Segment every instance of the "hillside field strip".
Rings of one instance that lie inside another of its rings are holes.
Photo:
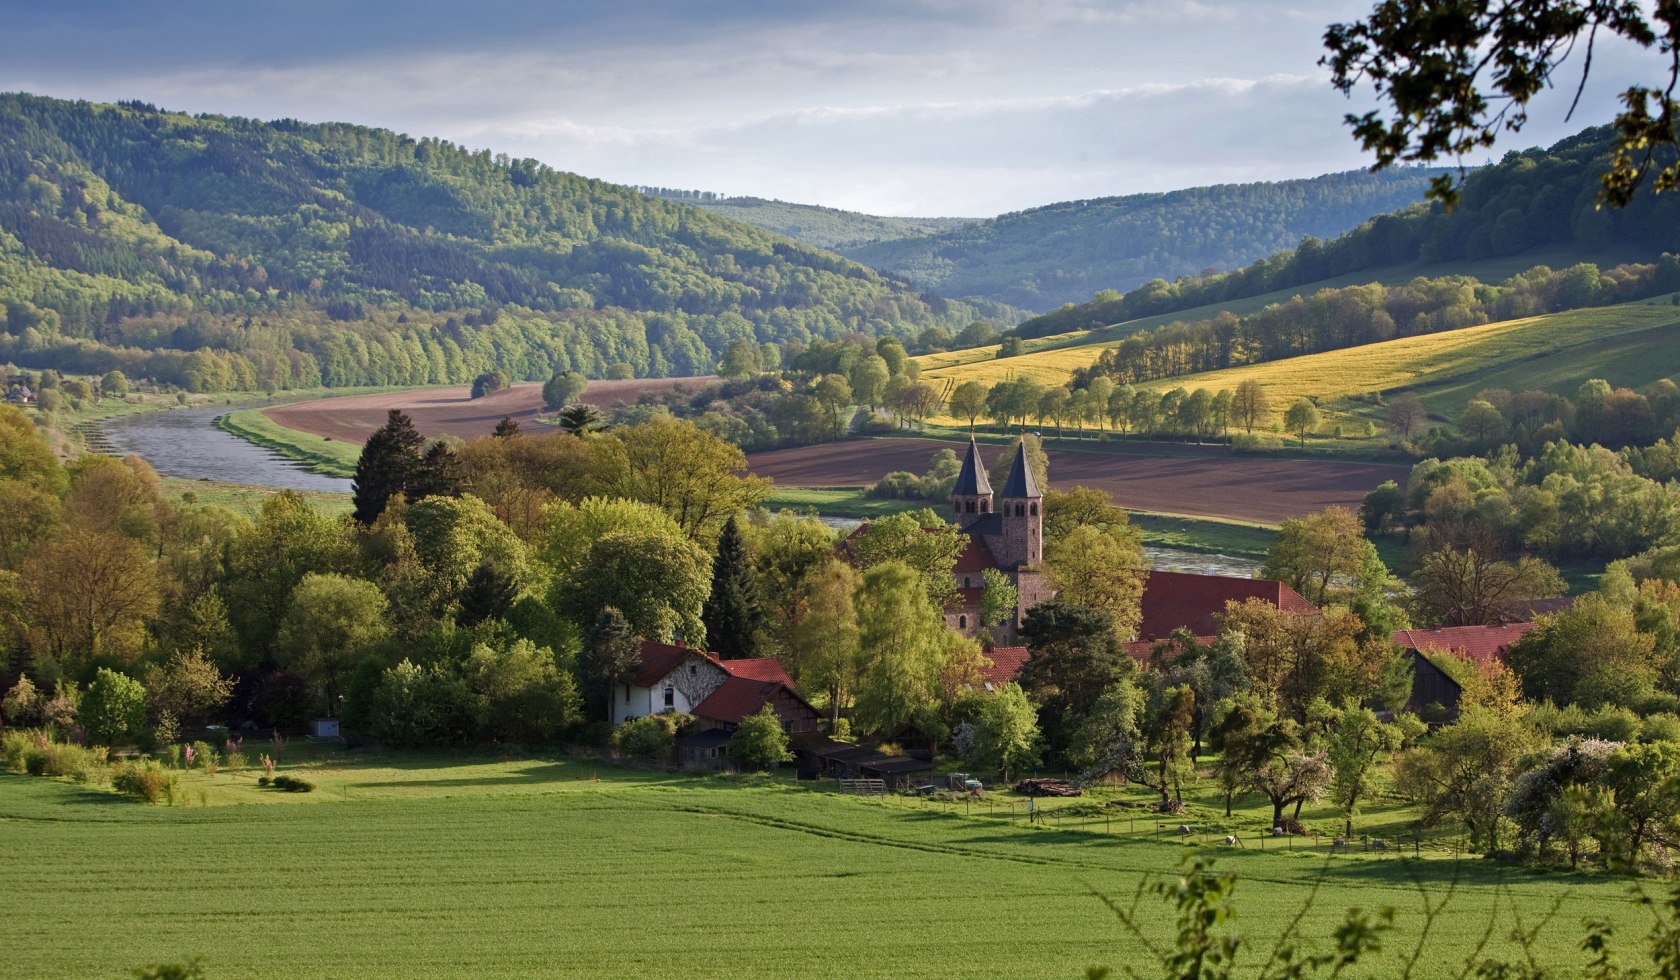
[[[1680,373],[1680,310],[1664,301],[1585,309],[1501,322],[1144,383],[1141,387],[1163,390],[1179,387],[1224,390],[1251,378],[1264,385],[1277,412],[1299,398],[1337,399],[1404,388],[1418,389],[1432,410],[1454,413],[1480,389],[1495,386],[1518,390],[1535,386],[1567,394],[1588,378],[1603,377],[1619,386],[1639,387]],[[1067,371],[1089,364],[1096,351],[1077,347],[933,373],[937,377],[1000,379],[1011,364],[1031,360],[1021,371],[1046,380],[1065,382]]]
[[[1193,322],[1210,319],[1224,310],[1242,316],[1300,295],[1309,295],[1320,290],[1375,283],[1391,286],[1403,285],[1418,277],[1431,278],[1460,275],[1473,277],[1484,283],[1496,283],[1540,265],[1561,269],[1582,262],[1594,262],[1604,269],[1622,263],[1649,261],[1651,257],[1632,250],[1612,248],[1585,254],[1578,249],[1538,249],[1518,255],[1469,261],[1415,263],[1372,269],[1244,298],[1218,301],[1169,313],[1141,317],[1093,329],[1071,331],[1023,341],[1023,356],[1007,360],[1012,364],[1028,361],[1020,370],[1048,383],[1065,383],[1066,376],[1038,366],[1039,358],[1049,363],[1061,361],[1047,355],[1070,349],[1081,351],[1084,358],[1077,366],[1093,363],[1102,348],[1112,346],[1129,334],[1178,322]],[[998,344],[983,347],[920,355],[915,358],[929,378],[949,376],[943,369],[988,363],[996,359]]]
[[[987,806],[901,797],[858,799],[768,777],[724,778],[629,770],[579,761],[414,756],[293,765],[320,787],[307,796],[258,790],[252,773],[189,774],[184,807],[147,806],[62,781],[0,774],[0,834],[12,902],[0,923],[8,977],[118,977],[140,965],[202,956],[211,977],[413,976],[1073,977],[1095,964],[1143,966],[1138,946],[1098,896],[1132,907],[1147,936],[1169,939],[1171,908],[1143,885],[1176,875],[1184,845],[1137,810],[1104,816],[1086,800],[1053,801],[1052,816],[1028,827],[1004,794]],[[1628,948],[1644,934],[1650,914],[1633,903],[1625,878],[1519,870],[1426,845],[1420,859],[1373,852],[1327,857],[1322,849],[1276,842],[1259,851],[1257,836],[1240,849],[1211,838],[1221,868],[1237,872],[1238,927],[1257,947],[1247,961],[1254,966],[1307,902],[1300,934],[1322,950],[1346,908],[1392,906],[1397,917],[1387,956],[1356,976],[1390,976],[1424,930],[1423,900],[1448,903],[1429,931],[1416,976],[1452,976],[1485,938],[1487,955],[1518,956],[1509,931],[1551,920],[1536,949],[1540,963],[1560,968],[1584,963],[1577,948],[1585,916],[1610,917]]]

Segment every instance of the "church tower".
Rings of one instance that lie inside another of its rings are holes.
[[[1025,445],[1023,441],[1018,445],[1008,478],[999,500],[1003,529],[1003,547],[996,553],[1000,564],[1010,568],[1020,567],[1035,568],[1042,564],[1042,511],[1043,499],[1027,459]]]
[[[993,511],[993,493],[985,468],[980,459],[977,446],[971,434],[970,444],[952,492],[952,503],[954,514],[954,523],[959,527],[967,527]]]

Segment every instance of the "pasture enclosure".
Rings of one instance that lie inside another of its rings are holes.
[[[861,799],[764,780],[684,776],[540,759],[479,760],[422,756],[302,768],[320,788],[312,794],[263,794],[248,774],[220,774],[186,783],[211,806],[148,807],[54,780],[0,775],[0,832],[14,904],[0,922],[9,976],[117,976],[138,965],[203,956],[210,976],[881,976],[1078,976],[1091,964],[1139,964],[1137,947],[1098,896],[1129,906],[1147,881],[1176,875],[1183,847],[1176,835],[1128,834],[1070,806],[1031,828],[994,808],[892,797]],[[1580,965],[1580,920],[1589,915],[1611,917],[1630,947],[1649,921],[1619,879],[1521,871],[1483,861],[1365,856],[1327,859],[1317,850],[1219,848],[1219,867],[1239,873],[1237,926],[1256,943],[1255,965],[1310,898],[1300,931],[1323,949],[1346,908],[1393,905],[1398,921],[1390,956],[1411,949],[1423,929],[1422,897],[1449,903],[1433,924],[1416,976],[1451,976],[1485,936],[1492,955],[1517,955],[1506,936],[1519,919],[1531,926],[1554,914],[1538,951],[1543,964]],[[1136,912],[1148,934],[1164,941],[1172,928],[1170,907],[1144,894]],[[1360,973],[1391,976],[1393,958]]]

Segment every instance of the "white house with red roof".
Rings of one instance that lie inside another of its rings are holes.
[[[639,650],[641,664],[635,675],[614,693],[612,720],[616,724],[657,713],[683,713],[702,718],[704,705],[732,678],[762,687],[767,684],[792,689],[791,678],[776,658],[755,658],[724,661],[711,654],[683,646],[643,641]],[[765,702],[761,699],[748,715]]]

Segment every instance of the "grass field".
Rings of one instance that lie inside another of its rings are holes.
[[[250,518],[258,516],[265,500],[283,491],[275,488],[253,485],[167,477],[162,477],[162,489],[165,496],[175,501],[222,507]],[[291,491],[305,498],[316,510],[334,517],[350,514],[353,509],[353,501],[350,494],[300,490]]]
[[[990,809],[906,798],[863,801],[772,780],[679,776],[570,761],[425,756],[321,761],[300,766],[320,788],[307,796],[259,791],[249,773],[189,777],[189,807],[147,807],[65,782],[0,775],[0,839],[14,901],[0,920],[7,976],[115,977],[140,964],[203,956],[210,976],[928,976],[1079,976],[1089,964],[1139,964],[1137,945],[1095,895],[1130,905],[1141,883],[1174,872],[1183,846],[1149,817],[1132,823],[1119,810],[1105,822],[1081,801],[1058,801],[1046,823],[1030,828],[996,796]],[[1339,857],[1254,839],[1243,849],[1220,847],[1220,867],[1238,872],[1238,924],[1263,952],[1311,897],[1301,931],[1322,947],[1345,907],[1392,905],[1399,923],[1391,950],[1410,949],[1423,927],[1419,884],[1434,902],[1453,895],[1431,930],[1417,976],[1451,976],[1486,934],[1491,954],[1516,955],[1506,936],[1517,921],[1537,925],[1556,905],[1555,926],[1542,932],[1540,960],[1549,965],[1579,964],[1580,919],[1592,914],[1617,920],[1629,946],[1645,927],[1621,879],[1515,869],[1425,848],[1423,861],[1364,853]],[[1150,936],[1167,937],[1170,910],[1148,895],[1137,911]],[[1192,808],[1193,838],[1214,833]],[[1394,975],[1389,958],[1360,975]]]

